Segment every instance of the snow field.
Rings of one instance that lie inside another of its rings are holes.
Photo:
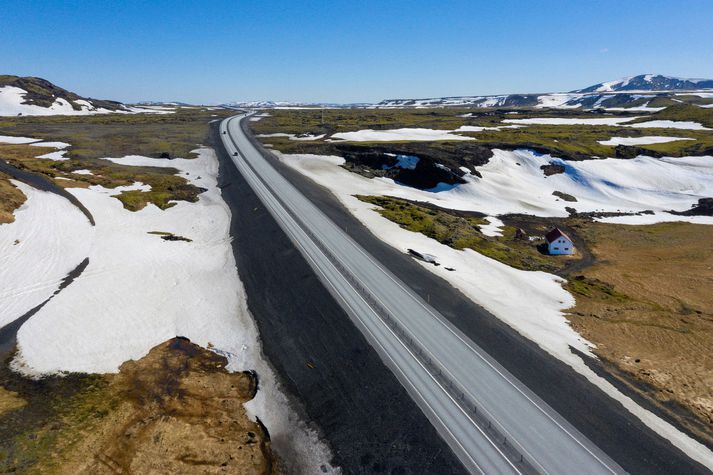
[[[40,191],[21,182],[12,180],[13,184],[21,190],[27,198],[26,202],[14,212],[15,222],[0,225],[0,248],[3,252],[0,256],[0,328],[20,317],[52,296],[68,273],[78,266],[89,253],[90,243],[94,230],[84,214],[67,200],[50,192]]]
[[[114,196],[124,190],[150,190],[149,186],[141,183],[109,189],[98,186],[68,189],[93,213],[97,226],[91,227],[82,213],[65,199],[26,187],[20,188],[28,194],[28,203],[16,212],[16,223],[0,226],[0,242],[4,251],[0,271],[1,282],[13,282],[9,292],[3,284],[0,315],[11,321],[48,297],[70,270],[88,256],[90,262],[83,273],[24,324],[18,332],[18,354],[12,364],[13,368],[31,377],[68,371],[100,373],[115,372],[125,360],[142,358],[154,346],[175,336],[183,336],[228,357],[230,370],[256,369],[261,380],[257,397],[245,405],[251,416],[260,418],[267,426],[277,452],[288,457],[294,473],[319,473],[322,465],[333,471],[329,449],[298,416],[261,351],[258,330],[248,310],[244,288],[238,277],[229,234],[230,212],[217,187],[218,164],[213,150],[201,147],[198,158],[165,160],[136,156],[109,159],[125,165],[175,167],[194,184],[206,189],[195,204],[181,201],[164,211],[151,204],[136,213],[126,210]],[[150,231],[170,232],[193,241],[165,241]],[[21,241],[16,247],[12,244],[17,237]]]
[[[475,140],[474,138],[453,134],[448,130],[438,130],[422,128],[400,128],[402,129],[382,130],[373,130],[369,129],[352,132],[343,132],[334,134],[329,138],[350,141],[426,141],[449,140],[459,140],[466,141]]]
[[[629,146],[634,145],[639,145],[665,143],[681,140],[696,140],[691,138],[675,137],[651,136],[644,136],[640,137],[613,137],[610,139],[597,142],[603,145],[609,145],[614,146],[621,145],[625,145]]]

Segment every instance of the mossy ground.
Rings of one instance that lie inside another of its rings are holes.
[[[162,156],[192,158],[191,150],[208,141],[209,121],[231,115],[234,111],[216,110],[201,108],[179,108],[175,114],[142,114],[128,115],[116,114],[78,117],[66,116],[0,118],[0,135],[28,136],[53,141],[62,141],[72,144],[67,150],[69,160],[59,161],[35,158],[40,155],[54,151],[54,148],[36,147],[25,144],[0,144],[0,158],[17,167],[47,176],[63,187],[86,187],[92,185],[99,185],[110,188],[141,182],[151,186],[151,191],[126,191],[117,196],[127,210],[138,211],[151,202],[162,209],[170,208],[177,201],[195,202],[202,190],[176,174],[177,170],[173,168],[143,167],[125,166],[101,159],[101,157],[120,157],[128,155],[144,155],[158,159]],[[71,173],[81,169],[90,169],[92,175],[79,175]]]
[[[374,130],[417,127],[447,130],[454,130],[463,125],[498,127],[510,125],[502,120],[541,117],[582,117],[586,118],[617,117],[636,117],[634,112],[619,112],[606,115],[592,112],[559,110],[500,110],[449,108],[433,109],[399,109],[377,110],[370,109],[330,110],[272,110],[270,115],[250,124],[255,134],[269,134],[279,132],[298,134],[328,134],[324,139],[313,141],[292,141],[284,137],[268,137],[260,139],[278,150],[289,153],[333,153],[336,145],[325,141],[333,133],[370,129]],[[562,158],[582,160],[586,159],[635,155],[648,153],[672,156],[701,155],[710,154],[713,149],[713,132],[704,130],[683,130],[667,128],[652,128],[640,129],[622,126],[582,125],[550,125],[532,124],[521,127],[460,133],[477,139],[476,143],[491,148],[530,148]],[[695,121],[713,129],[713,109],[689,105],[677,105],[653,114],[638,113],[642,117],[630,123],[659,120]],[[650,135],[693,138],[692,140],[636,146],[628,152],[624,149],[598,143],[614,137],[637,137]],[[431,146],[467,147],[469,143],[433,142]],[[360,142],[360,146],[367,147],[378,143]]]
[[[517,227],[509,225],[502,226],[502,236],[493,237],[484,235],[478,226],[488,223],[484,218],[450,210],[438,208],[432,206],[391,197],[357,195],[358,199],[375,205],[377,212],[388,219],[411,231],[421,233],[455,249],[471,249],[498,261],[518,269],[533,271],[559,272],[567,265],[580,257],[549,256],[542,251],[542,241],[516,238]]]

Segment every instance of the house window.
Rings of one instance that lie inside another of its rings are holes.
[[[554,250],[559,250],[559,247],[554,247]]]
[[[564,248],[565,251],[569,250],[569,248]]]

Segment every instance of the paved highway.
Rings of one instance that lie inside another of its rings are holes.
[[[383,359],[467,469],[473,473],[624,473],[623,469],[490,357],[365,251],[272,167],[250,141],[242,129],[241,122],[248,116],[240,115],[222,121],[220,129],[223,142],[236,167],[324,284]]]

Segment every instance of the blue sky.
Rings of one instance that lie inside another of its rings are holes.
[[[376,1],[124,1],[22,1],[4,1],[0,17],[1,74],[38,75],[85,96],[125,101],[168,100],[208,103],[236,100],[375,101],[386,98],[558,91],[569,90],[624,76],[651,72],[688,77],[713,77],[713,1],[604,0]]]

